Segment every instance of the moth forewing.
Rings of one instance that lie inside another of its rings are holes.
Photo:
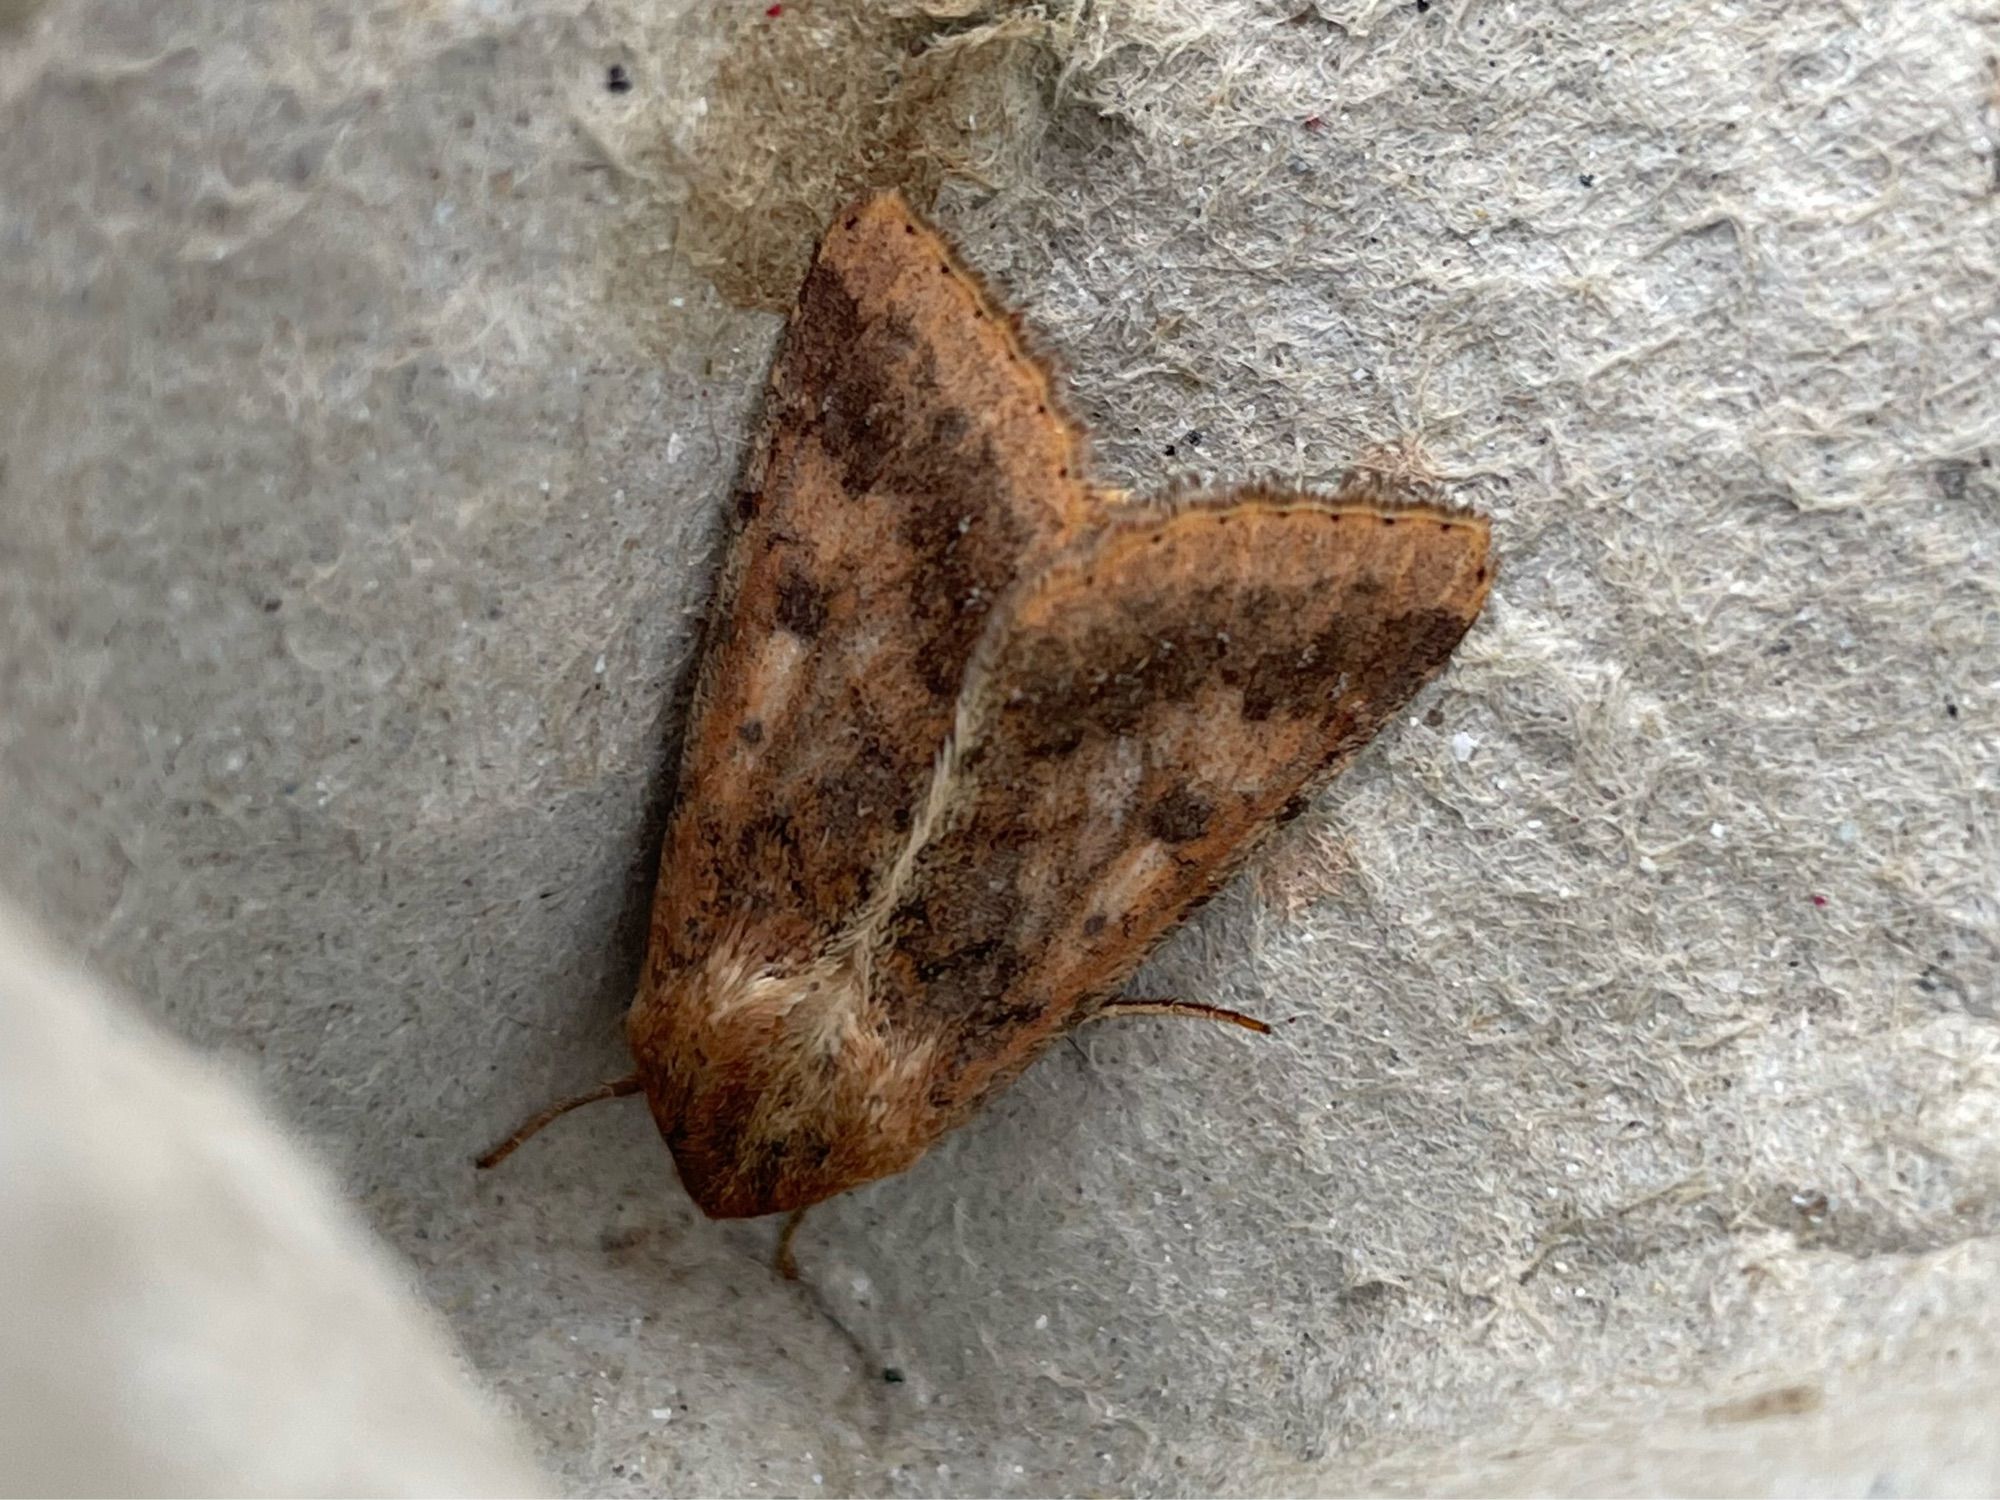
[[[1261,486],[1193,499],[1141,501],[1087,483],[1081,432],[1059,411],[1052,374],[951,248],[890,193],[837,215],[803,285],[770,381],[762,439],[741,496],[705,642],[639,992],[626,1022],[640,1083],[692,1196],[716,1217],[792,1210],[907,1167],[1067,1029],[1099,1015],[1177,1013],[1259,1024],[1191,1001],[1113,999],[1139,962],[1439,670],[1481,607],[1491,580],[1486,522],[1364,481],[1330,496]]]

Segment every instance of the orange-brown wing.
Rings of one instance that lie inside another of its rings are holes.
[[[884,1012],[933,1040],[944,1065],[931,1101],[949,1125],[1112,995],[1158,940],[1225,881],[1248,852],[1311,789],[1337,772],[1443,665],[1482,607],[1490,581],[1486,521],[1354,488],[1332,498],[1262,491],[1141,507],[1080,543],[1002,606],[972,666],[952,761],[932,803],[937,831],[922,842],[884,913],[873,949],[871,987]]]
[[[947,733],[968,660],[991,608],[1017,578],[1056,551],[1099,506],[1082,481],[1082,438],[1056,410],[1049,378],[949,247],[890,193],[858,203],[833,220],[804,283],[770,382],[761,451],[747,473],[696,685],[675,814],[667,836],[654,941],[655,963],[689,963],[749,922],[769,931],[752,946],[791,948],[850,919],[902,844]]]

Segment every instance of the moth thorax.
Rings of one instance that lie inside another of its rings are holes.
[[[648,996],[629,1022],[654,1114],[690,1192],[712,1216],[745,1216],[798,1207],[907,1165],[929,1140],[928,1079],[934,1060],[908,1033],[873,1012],[865,969],[849,957],[826,957],[794,971],[718,953],[666,993]]]

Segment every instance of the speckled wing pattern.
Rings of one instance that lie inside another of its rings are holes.
[[[1263,836],[1298,810],[1441,668],[1481,608],[1490,583],[1487,522],[1473,515],[1400,501],[1381,488],[1363,485],[1331,497],[1257,490],[1192,501],[1137,504],[1022,587],[995,618],[969,673],[936,830],[925,840],[876,938],[873,973],[889,1009],[941,1037],[934,1101],[947,1127],[1115,992],[1154,945],[1227,879]]]
[[[1364,486],[1330,497],[1255,488],[1204,498],[1137,503],[1087,485],[1082,442],[1017,329],[935,234],[886,194],[836,217],[806,278],[770,383],[762,444],[746,475],[702,653],[641,986],[626,1025],[641,1086],[690,1194],[715,1217],[795,1209],[906,1167],[1067,1028],[1096,1015],[1152,947],[1230,874],[1260,838],[1370,738],[1444,662],[1482,604],[1488,582],[1486,522]]]
[[[854,206],[831,225],[802,289],[767,391],[764,446],[745,476],[697,682],[680,779],[682,794],[664,849],[662,910],[675,914],[673,929],[655,931],[655,962],[696,962],[735,924],[754,919],[775,946],[822,941],[854,917],[899,848],[948,732],[967,662],[989,611],[1020,575],[1057,551],[1098,509],[1082,480],[1082,438],[1056,410],[1047,372],[945,243],[888,193]]]

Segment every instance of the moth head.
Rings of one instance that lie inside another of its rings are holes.
[[[829,960],[787,971],[723,948],[698,967],[648,982],[628,1017],[627,1030],[652,1112],[688,1192],[710,1217],[744,1217],[798,1209],[910,1166],[947,1125],[930,1100],[935,1045],[888,1024],[868,1001],[866,978],[852,960]]]

